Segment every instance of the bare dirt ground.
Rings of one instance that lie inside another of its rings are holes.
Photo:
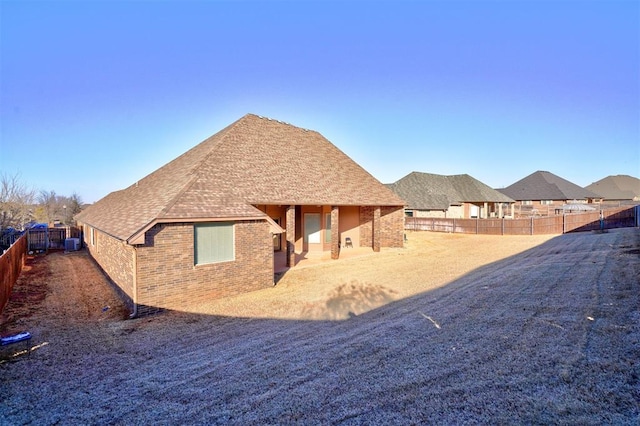
[[[602,233],[584,233],[550,237],[473,236],[427,233],[410,233],[408,247],[287,272],[274,288],[196,306],[191,312],[172,312],[131,320],[115,292],[84,252],[31,258],[1,319],[0,335],[25,330],[33,334],[32,340],[0,347],[0,424],[391,424],[636,424],[640,423],[640,230],[622,229]]]

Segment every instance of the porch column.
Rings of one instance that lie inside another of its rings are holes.
[[[295,205],[289,205],[286,210],[286,266],[291,267],[295,265]]]
[[[501,202],[499,203],[498,204],[498,217],[502,219],[503,217],[503,203]]]
[[[373,228],[373,248],[374,252],[379,252],[381,246],[380,237],[381,229],[380,223],[381,225],[381,210],[379,206],[374,207]]]
[[[489,218],[490,216],[488,209],[488,203],[486,202],[484,202],[484,218]]]
[[[340,244],[339,221],[339,206],[332,206],[331,211],[331,259],[338,259],[340,251]]]

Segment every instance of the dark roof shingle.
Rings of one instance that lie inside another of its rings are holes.
[[[360,205],[403,206],[404,202],[319,133],[274,120],[248,114],[126,189],[108,195],[78,215],[77,219],[125,241],[156,220],[197,220],[207,218],[252,218],[265,216],[253,204],[300,205]]]
[[[387,186],[407,202],[407,208],[421,210],[447,210],[449,206],[467,202],[513,202],[513,200],[467,174],[449,176],[417,172],[412,172],[396,182]]]
[[[616,175],[606,177],[585,187],[585,189],[592,191],[603,196],[607,200],[640,200],[640,179],[627,175]]]
[[[592,192],[560,177],[546,171],[537,171],[505,188],[497,189],[502,193],[518,201],[529,200],[581,200],[593,198],[601,198],[598,194]]]

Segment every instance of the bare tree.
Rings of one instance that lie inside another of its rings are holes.
[[[21,229],[32,219],[32,214],[31,210],[35,199],[35,190],[29,188],[21,181],[19,172],[12,176],[2,173],[0,176],[0,229],[4,229],[10,227]]]
[[[58,197],[54,191],[41,190],[38,197],[38,203],[40,208],[38,210],[37,221],[51,224],[55,219],[59,219],[59,214],[62,206],[59,206]]]
[[[58,221],[66,225],[73,225],[73,216],[81,211],[82,201],[79,195],[75,192],[71,197],[57,195],[54,191],[47,191],[41,190],[38,199],[39,204],[35,214],[38,221],[48,223],[54,223]]]
[[[68,198],[67,207],[67,216],[65,219],[66,224],[70,225],[74,222],[73,217],[82,211],[82,205],[83,203],[81,197],[75,192]]]

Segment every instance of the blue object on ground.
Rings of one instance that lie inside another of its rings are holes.
[[[29,339],[33,336],[28,332],[22,332],[15,335],[0,338],[0,345],[4,346],[5,345]]]

